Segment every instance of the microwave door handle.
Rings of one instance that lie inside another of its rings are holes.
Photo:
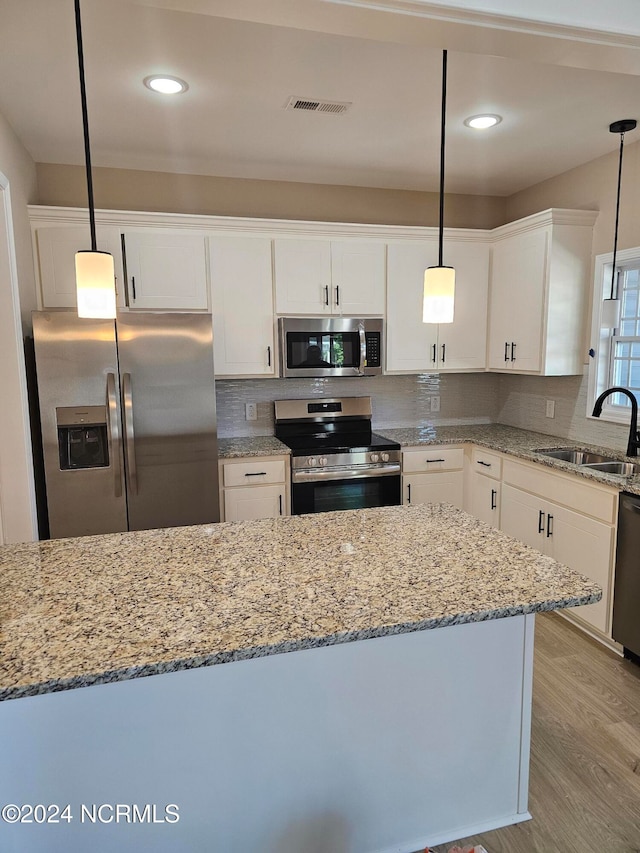
[[[360,375],[365,375],[366,357],[366,338],[364,324],[360,322],[359,327],[360,351],[360,361],[358,373]]]
[[[107,375],[106,393],[107,397],[107,411],[108,417],[107,424],[109,448],[113,467],[114,477],[114,493],[117,498],[122,496],[121,446],[120,429],[119,423],[115,381],[115,374],[110,372]]]
[[[135,441],[133,421],[133,407],[131,381],[131,376],[129,372],[122,374],[122,387],[123,417],[125,437],[125,459],[128,476],[128,483],[131,494],[137,494],[138,489],[137,478],[137,471],[135,451]]]

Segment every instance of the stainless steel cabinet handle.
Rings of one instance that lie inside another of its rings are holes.
[[[513,363],[516,359],[515,353],[516,347],[516,343],[512,342],[511,345],[511,357],[510,359]]]
[[[477,464],[478,464],[485,467],[489,467],[488,468],[492,467],[492,463],[486,463],[485,461],[479,460],[478,459]]]
[[[121,443],[120,430],[116,392],[115,377],[115,373],[108,373],[106,390],[107,396],[108,428],[108,438],[110,451],[114,474],[114,491],[115,497],[120,497],[122,493],[121,449]]]
[[[411,502],[411,484],[407,484],[407,503],[410,504]]]
[[[325,306],[329,306],[329,286],[325,285],[324,289],[325,293]]]
[[[491,491],[491,504],[490,509],[493,510],[497,508],[497,490],[493,489]]]
[[[445,361],[445,352],[446,344],[442,344],[442,362],[444,365]]]
[[[508,362],[509,359],[508,354],[509,345],[508,342],[505,342],[505,348],[504,361],[507,362]]]
[[[267,361],[269,368],[271,365],[271,346],[268,346],[267,349]]]
[[[554,516],[550,514],[547,515],[546,535],[547,539],[553,535],[553,529],[552,524]]]
[[[538,534],[544,532],[544,516],[545,514],[543,510],[540,510],[539,513]]]
[[[336,289],[336,306],[339,306],[340,304],[339,291],[339,285],[337,285],[335,289]]]
[[[122,401],[123,419],[125,434],[125,462],[127,473],[129,491],[133,494],[137,494],[138,487],[137,478],[137,471],[135,451],[135,438],[133,420],[133,409],[131,379],[131,375],[125,372],[122,376]]]

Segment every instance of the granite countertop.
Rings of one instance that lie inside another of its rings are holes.
[[[369,509],[38,542],[0,548],[0,699],[9,699],[369,638],[591,603],[602,597],[598,585],[453,507],[444,504]]]
[[[434,444],[472,443],[528,461],[537,463],[634,494],[640,494],[640,475],[624,477],[591,469],[541,455],[534,450],[567,447],[591,451],[623,461],[639,462],[640,460],[628,457],[619,451],[555,436],[498,424],[483,425],[429,426],[420,428],[376,429],[378,433],[401,444],[403,449]]]
[[[251,437],[218,438],[218,455],[220,459],[228,459],[244,457],[279,455],[289,455],[291,449],[273,436],[257,436]]]

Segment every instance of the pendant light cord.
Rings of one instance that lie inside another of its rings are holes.
[[[614,244],[612,266],[611,286],[610,299],[614,300],[614,285],[616,277],[616,263],[618,235],[621,183],[623,157],[624,137],[624,131],[620,133],[620,138],[619,161],[617,190],[615,223],[614,236]]]
[[[88,115],[86,93],[81,22],[80,9],[80,0],[75,0],[75,15],[79,72],[81,96],[83,125],[85,158],[91,239],[91,248],[93,252],[97,251],[95,215],[89,136]]]
[[[439,210],[439,257],[438,266],[443,267],[443,239],[444,205],[444,186],[445,164],[445,140],[446,106],[447,72],[447,50],[443,50],[442,71],[442,96],[441,119],[441,139],[440,162],[440,187]]]

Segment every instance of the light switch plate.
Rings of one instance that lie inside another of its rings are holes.
[[[432,413],[436,412],[440,412],[440,396],[436,395],[431,397],[431,411]]]

